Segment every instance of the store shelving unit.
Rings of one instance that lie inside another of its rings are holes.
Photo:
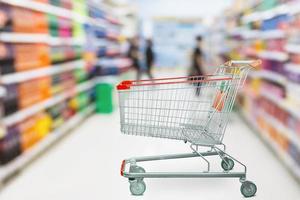
[[[42,43],[47,44],[52,46],[65,45],[70,45],[68,46],[77,45],[84,45],[86,42],[84,38],[67,38],[53,37],[49,35],[45,34],[38,34],[18,33],[9,33],[1,32],[0,35],[0,40],[1,42],[12,43]]]
[[[49,29],[49,33],[20,32],[6,31],[0,32],[0,43],[12,45],[42,45],[50,48],[55,47],[81,47],[84,52],[80,52],[80,56],[73,59],[60,60],[59,63],[55,63],[37,68],[20,71],[16,70],[12,72],[0,75],[0,103],[7,98],[6,96],[12,86],[28,83],[31,81],[48,78],[52,80],[52,84],[59,77],[64,81],[70,76],[82,76],[82,74],[74,75],[77,70],[85,71],[85,79],[74,83],[65,89],[58,92],[54,92],[49,97],[35,103],[24,108],[20,108],[12,113],[6,114],[0,118],[0,159],[4,152],[5,142],[10,139],[9,134],[12,134],[9,130],[16,127],[21,131],[17,134],[24,138],[22,131],[26,125],[21,124],[42,113],[44,115],[50,112],[58,112],[54,109],[60,105],[67,105],[68,110],[63,110],[65,113],[74,112],[74,106],[76,111],[71,117],[65,118],[63,123],[49,132],[41,139],[29,148],[27,148],[0,165],[0,186],[5,183],[8,179],[21,170],[58,140],[68,133],[70,129],[74,128],[95,110],[95,106],[93,98],[96,84],[98,84],[101,77],[95,77],[95,73],[96,63],[104,57],[114,60],[118,58],[122,53],[119,48],[120,26],[116,18],[111,16],[111,12],[107,12],[107,8],[101,4],[97,4],[96,11],[102,14],[93,16],[87,3],[85,12],[79,12],[73,9],[60,7],[49,3],[44,3],[31,0],[0,0],[3,5],[19,8],[24,10],[53,16],[57,18],[67,19],[73,23],[72,26],[79,24],[86,33],[69,36],[53,36]],[[120,62],[114,67],[119,68],[122,73],[125,67],[131,65],[126,58],[121,58],[125,62]],[[106,49],[105,55],[99,55],[100,47]],[[96,31],[104,31],[103,37],[97,37]],[[104,41],[102,46],[94,46],[100,40]],[[66,82],[62,84],[72,84]],[[74,3],[72,0],[68,3]]]
[[[258,53],[257,56],[262,59],[266,59],[271,60],[279,61],[283,62],[288,60],[288,54],[283,52],[277,51],[262,51]]]
[[[291,1],[273,6],[262,0],[259,5],[249,5],[237,11],[228,12],[225,22],[229,27],[224,27],[223,32],[227,33],[222,43],[229,46],[226,52],[222,52],[222,56],[231,59],[261,59],[263,63],[260,69],[249,74],[245,91],[239,95],[239,100],[242,111],[242,115],[246,120],[259,134],[265,142],[275,153],[290,170],[299,181],[300,179],[300,128],[300,104],[299,106],[300,99],[298,75],[300,78],[300,44],[296,38],[300,30],[298,23],[300,22],[300,1]],[[244,16],[240,18],[241,14],[245,12]]]
[[[35,70],[22,72],[18,72],[11,74],[4,75],[0,77],[0,82],[3,84],[10,84],[17,83],[29,80],[46,76],[48,76],[65,72],[80,68],[82,68],[86,65],[86,61],[82,59],[78,59],[80,60],[66,62],[62,64],[58,64],[50,66],[47,66],[43,68]]]

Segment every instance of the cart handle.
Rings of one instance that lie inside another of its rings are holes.
[[[231,80],[233,79],[228,77],[222,78],[213,78],[209,79],[193,80],[188,80],[178,81],[179,80],[177,79],[181,79],[186,78],[187,79],[200,77],[198,78],[205,78],[206,76],[194,76],[189,77],[181,77],[171,78],[155,79],[151,79],[145,83],[139,83],[144,81],[135,81],[129,80],[123,81],[119,84],[117,85],[117,89],[120,90],[126,90],[131,88],[131,86],[141,86],[160,85],[171,84],[186,83],[205,83],[213,81],[220,81]],[[168,81],[166,82],[154,82],[156,81]],[[171,81],[169,80],[178,80],[177,81]]]
[[[225,63],[224,62],[224,66],[227,66],[232,67],[236,64],[237,65],[247,65],[251,67],[256,68],[261,65],[262,61],[260,60],[231,60],[229,61]]]

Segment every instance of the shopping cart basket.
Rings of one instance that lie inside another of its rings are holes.
[[[251,68],[260,64],[260,61],[230,61],[219,67],[213,75],[169,78],[135,81],[123,81],[117,87],[119,95],[121,130],[124,134],[163,138],[182,140],[189,143],[193,153],[132,158],[124,160],[121,167],[121,175],[129,179],[130,185],[130,190],[133,195],[141,195],[145,192],[146,186],[143,178],[185,178],[208,177],[231,177],[240,178],[241,186],[241,193],[246,197],[250,197],[255,195],[257,188],[255,184],[246,180],[246,166],[225,152],[226,147],[222,142],[230,114],[239,88],[243,85],[248,73]],[[190,158],[192,157],[201,157],[207,164],[207,170],[200,172],[147,172],[141,167],[137,165],[137,162],[160,160],[184,158]],[[216,155],[221,158],[221,166],[224,171],[211,171],[210,162],[206,157]],[[243,171],[237,172],[232,171],[235,161],[243,167]],[[199,147],[209,149],[201,153]],[[130,167],[126,167],[128,163]]]

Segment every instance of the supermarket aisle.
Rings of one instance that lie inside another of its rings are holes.
[[[118,111],[112,115],[93,116],[64,140],[53,148],[44,156],[34,163],[0,193],[0,200],[11,200],[28,199],[33,200],[87,199],[134,199],[129,193],[127,181],[118,174],[121,160],[132,155],[148,155],[160,153],[168,153],[188,151],[188,147],[183,142],[121,135],[119,131],[118,118]],[[284,168],[254,134],[245,125],[238,115],[234,115],[230,123],[225,141],[228,145],[228,151],[245,162],[249,168],[248,178],[256,182],[259,190],[255,199],[296,199],[300,196],[299,186]],[[238,180],[226,179],[146,179],[147,190],[144,196],[135,199],[192,199],[198,198],[205,199],[243,199],[239,191],[240,185]],[[201,165],[198,159],[172,162],[167,161],[162,162],[160,167],[156,164],[143,166],[147,169],[161,169],[165,170],[170,169],[179,170],[177,169],[197,170]],[[283,185],[286,190],[281,190]]]

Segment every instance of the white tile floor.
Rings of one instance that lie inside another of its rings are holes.
[[[111,115],[92,116],[70,135],[35,162],[0,192],[0,200],[63,200],[70,199],[75,200],[90,199],[121,200],[132,199],[149,199],[153,200],[166,199],[242,199],[239,180],[233,179],[146,179],[147,189],[143,197],[134,197],[130,195],[127,180],[119,175],[120,163],[122,159],[135,155],[147,155],[185,152],[189,151],[188,146],[178,141],[158,139],[121,135],[119,131],[118,112]],[[281,199],[295,200],[300,198],[300,187],[286,170],[244,123],[238,115],[234,115],[228,127],[224,142],[228,145],[228,151],[248,165],[248,178],[256,183],[258,187],[257,195],[252,199],[271,200]],[[201,168],[201,163],[198,158],[178,161],[164,161],[160,163],[149,163],[145,165],[146,170],[196,170]]]

